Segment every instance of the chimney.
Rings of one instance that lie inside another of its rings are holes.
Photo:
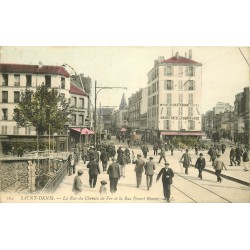
[[[192,50],[189,50],[189,59],[192,59]]]
[[[176,52],[176,58],[179,59],[179,52]]]

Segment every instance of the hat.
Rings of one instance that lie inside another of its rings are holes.
[[[141,157],[141,155],[139,154],[137,154],[137,157]]]
[[[190,150],[186,149],[186,153],[187,152]]]
[[[150,161],[151,160],[155,159],[153,157],[149,157]]]
[[[201,153],[198,155],[203,156],[203,154]]]
[[[83,174],[83,171],[82,170],[78,170],[78,174],[81,175]]]
[[[102,186],[103,185],[106,185],[108,183],[105,181],[101,181]]]
[[[169,163],[167,162],[165,162],[165,165],[169,165]]]

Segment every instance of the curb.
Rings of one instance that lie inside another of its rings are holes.
[[[250,187],[250,183],[236,178],[222,174],[221,175],[222,177],[229,180],[233,181],[246,186]],[[202,170],[209,173],[216,175],[215,174],[215,172],[211,170],[205,168],[205,169]],[[194,167],[194,165],[190,165],[193,167]]]

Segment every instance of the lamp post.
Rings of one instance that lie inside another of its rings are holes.
[[[95,134],[95,148],[96,146],[96,136],[97,132],[96,134],[97,130],[96,132],[97,124],[96,126],[97,118],[96,120],[97,116],[97,112],[96,108],[97,104],[97,96],[100,91],[104,89],[127,89],[127,87],[113,87],[97,86],[97,81],[95,81],[95,110],[94,108],[95,114],[94,122]],[[98,91],[96,90],[99,89]]]
[[[64,67],[66,67],[66,66],[73,70],[75,72],[75,76],[77,76],[77,73],[74,68],[69,65],[65,63],[66,64],[61,65]],[[82,89],[84,89],[84,87],[80,74],[79,77]]]

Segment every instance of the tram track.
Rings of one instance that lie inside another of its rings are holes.
[[[203,190],[205,190],[205,192],[209,192],[208,193],[213,195],[220,199],[221,199],[226,202],[231,203],[233,202],[224,197],[203,186],[197,183],[182,175],[175,172],[175,176],[177,176],[197,186]],[[180,188],[175,185],[171,184],[173,185],[171,186],[180,192],[191,200],[196,203],[198,203],[200,202],[197,198],[193,197],[188,192],[184,191]]]

